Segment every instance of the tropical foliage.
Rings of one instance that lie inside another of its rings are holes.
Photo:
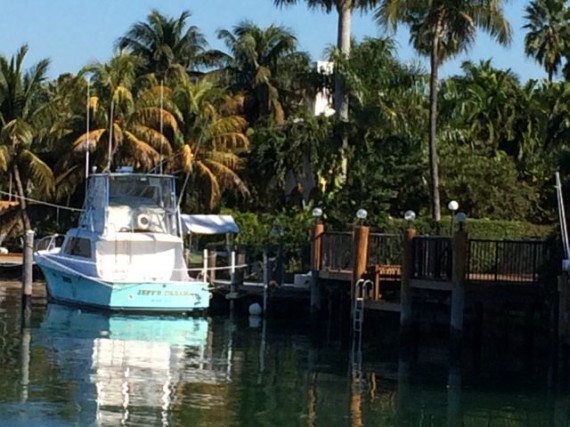
[[[222,29],[218,33],[218,38],[224,41],[229,51],[224,57],[223,82],[227,84],[232,92],[243,95],[244,111],[245,116],[249,124],[270,120],[278,125],[283,123],[286,118],[286,110],[293,107],[303,100],[295,96],[295,77],[308,69],[308,57],[303,53],[297,51],[297,41],[294,35],[286,29],[282,27],[271,25],[265,29],[261,28],[250,22],[244,21],[234,27],[232,31]]]
[[[182,143],[168,162],[169,170],[174,173],[183,173],[192,178],[189,192],[184,194],[194,203],[188,203],[188,207],[199,210],[210,211],[218,207],[223,189],[232,189],[244,196],[248,195],[248,188],[237,173],[241,168],[243,161],[238,154],[248,148],[249,142],[245,134],[246,120],[237,113],[241,102],[241,97],[228,94],[215,85],[209,78],[193,83],[187,76],[177,85],[172,94],[172,102],[177,115],[178,135]],[[195,188],[201,188],[199,193]]]
[[[262,27],[246,20],[217,33],[226,48],[222,51],[209,51],[207,41],[197,26],[190,25],[191,14],[186,10],[174,19],[152,10],[146,21],[134,23],[116,43],[119,49],[107,63],[88,64],[76,75],[68,74],[47,80],[47,59],[25,70],[26,45],[12,57],[0,56],[0,191],[14,191],[22,201],[18,213],[24,227],[31,227],[26,200],[43,201],[79,207],[88,169],[111,170],[130,164],[135,170],[171,173],[178,177],[183,210],[204,213],[230,209],[252,216],[273,215],[305,223],[313,206],[322,207],[330,227],[346,228],[358,208],[367,208],[371,223],[388,225],[410,208],[421,217],[434,216],[451,198],[459,201],[461,208],[471,217],[550,223],[556,220],[556,202],[552,184],[553,171],[560,170],[564,178],[569,176],[570,84],[565,79],[570,35],[567,30],[568,12],[564,1],[533,0],[526,9],[526,52],[546,68],[545,79],[520,82],[515,70],[497,69],[490,60],[464,63],[460,74],[438,79],[440,63],[472,45],[476,29],[483,29],[500,43],[508,42],[511,30],[502,13],[502,2],[385,0],[381,2],[352,2],[340,1],[306,1],[307,6],[338,13],[341,21],[358,9],[365,12],[376,6],[375,19],[391,28],[402,23],[409,27],[412,46],[431,58],[430,69],[400,61],[392,37],[369,38],[346,45],[347,26],[340,26],[339,45],[332,53],[333,75],[315,70],[308,55],[300,50],[294,33],[275,24]],[[336,116],[314,115],[312,100],[318,95],[335,107]],[[62,217],[43,213],[38,228]],[[277,5],[296,4],[294,0],[273,2]]]
[[[459,1],[453,0],[439,0],[427,2],[420,0],[384,0],[375,15],[379,23],[394,30],[400,22],[410,28],[410,42],[418,52],[430,57],[429,112],[429,130],[428,135],[431,206],[432,218],[439,222],[441,216],[440,209],[439,177],[437,147],[437,129],[438,71],[440,65],[446,60],[471,47],[475,39],[477,28],[482,29],[502,44],[509,44],[511,35],[510,25],[503,16],[502,7],[503,1],[491,0],[480,1],[476,0]]]
[[[139,73],[144,74],[154,74],[159,81],[169,77],[175,78],[182,75],[186,72],[197,72],[203,67],[213,65],[216,61],[217,55],[213,51],[208,51],[205,37],[196,26],[187,27],[186,23],[191,16],[190,11],[183,11],[177,19],[166,17],[154,9],[148,16],[146,22],[139,22],[133,25],[123,37],[119,38],[116,44],[119,49],[126,49],[134,55],[141,59]]]
[[[568,50],[568,40],[570,36],[568,33],[568,25],[570,22],[570,11],[565,0],[533,0],[525,9],[526,13],[525,18],[527,22],[524,27],[528,31],[525,37],[525,53],[529,56],[534,57],[545,69],[547,73],[549,82],[556,75],[563,61],[563,57]]]
[[[336,53],[338,59],[342,61],[347,59],[350,54],[351,46],[351,30],[352,14],[353,10],[367,11],[376,6],[379,0],[306,0],[308,7],[314,9],[320,9],[328,13],[335,10],[338,16]],[[345,81],[342,74],[337,72],[334,81],[334,103],[335,117],[342,122],[348,121],[349,117],[349,98],[345,86]],[[349,144],[348,135],[343,131],[346,127],[340,126],[340,137],[342,141],[342,160],[341,165],[342,181],[346,179],[348,168],[347,152],[349,148]],[[299,0],[274,0],[274,4],[279,6],[296,4]]]
[[[49,63],[49,60],[42,60],[27,71],[23,70],[23,63],[28,50],[28,46],[22,46],[15,55],[9,59],[0,55],[0,167],[5,170],[14,181],[21,209],[22,224],[25,229],[32,229],[26,208],[26,198],[32,195],[43,193],[47,195],[51,192],[53,184],[53,174],[50,168],[38,155],[41,150],[40,141],[49,127],[50,103],[43,85]]]

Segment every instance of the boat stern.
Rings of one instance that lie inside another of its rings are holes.
[[[141,283],[134,283],[114,284],[110,302],[110,308],[114,310],[125,311],[143,311],[184,312],[203,311],[209,308],[211,296],[208,283],[197,281],[184,281],[182,282],[156,283],[151,282]]]

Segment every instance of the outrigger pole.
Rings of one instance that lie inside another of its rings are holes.
[[[111,101],[110,112],[109,136],[108,147],[108,160],[106,169],[109,174],[111,171],[112,160],[113,152],[113,146],[112,139],[113,141],[113,136],[114,122],[113,124],[114,116],[114,93]]]
[[[90,150],[90,79],[87,79],[87,93],[86,116],[86,127],[87,137],[85,143],[86,147],[85,160],[85,178],[87,182],[89,176]]]
[[[556,184],[555,186],[557,194],[558,209],[560,226],[561,236],[564,254],[563,267],[564,272],[570,270],[570,247],[566,219],[565,210],[562,192],[562,189],[559,172],[555,173]]]
[[[160,148],[160,173],[162,176],[163,172],[163,141],[164,143],[163,136],[163,96],[164,92],[163,81],[161,78],[160,91],[160,135],[161,139]]]

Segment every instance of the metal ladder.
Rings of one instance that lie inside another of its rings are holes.
[[[355,387],[355,392],[360,393],[363,378],[362,373],[362,334],[364,318],[364,304],[367,292],[373,285],[372,281],[367,279],[360,279],[355,286],[354,302],[352,316],[353,314],[353,326],[351,358],[351,374],[353,381],[353,387]]]
[[[361,333],[364,320],[364,304],[367,292],[373,285],[372,281],[368,279],[361,279],[356,282],[355,287],[354,301],[353,312],[353,332]]]

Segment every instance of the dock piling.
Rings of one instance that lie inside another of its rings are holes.
[[[34,236],[34,230],[26,230],[24,237],[23,257],[22,266],[22,305],[23,311],[31,306],[32,291],[33,271],[33,258]]]
[[[236,254],[234,250],[232,250],[230,254],[230,269],[231,285],[230,283],[232,293],[236,291],[236,279],[235,275],[236,271]]]
[[[322,237],[324,233],[324,225],[318,220],[313,226],[311,244],[311,273],[310,296],[310,309],[312,314],[320,311],[321,305],[321,300],[319,278],[319,272],[321,268],[321,259]]]
[[[360,224],[355,226],[353,234],[353,271],[351,289],[351,300],[355,299],[356,291],[356,287],[358,282],[366,271],[367,267],[368,246],[369,228],[370,227]]]
[[[215,282],[216,278],[216,272],[217,254],[215,249],[211,249],[207,251],[208,257],[209,275],[210,283],[212,284]]]
[[[563,343],[567,343],[570,330],[568,320],[568,313],[570,305],[569,302],[569,294],[568,289],[569,283],[568,274],[564,273],[558,276],[558,324],[557,326],[558,336],[562,341]]]
[[[452,288],[451,305],[450,328],[452,343],[458,344],[461,341],[463,333],[463,327],[465,299],[464,283],[465,279],[468,241],[467,233],[461,224],[460,227],[453,237],[452,246]]]
[[[207,281],[208,273],[208,251],[209,250],[205,249],[203,251],[203,262],[202,273],[202,277],[204,281]]]
[[[225,297],[228,298],[235,299],[237,296],[237,287],[236,264],[236,253],[233,249],[230,254],[230,293]]]
[[[401,269],[400,300],[400,304],[401,308],[400,313],[400,324],[402,332],[408,333],[411,328],[412,320],[412,298],[410,285],[413,268],[413,241],[416,235],[416,229],[410,226],[406,228],[404,233],[403,248],[403,253]]]

